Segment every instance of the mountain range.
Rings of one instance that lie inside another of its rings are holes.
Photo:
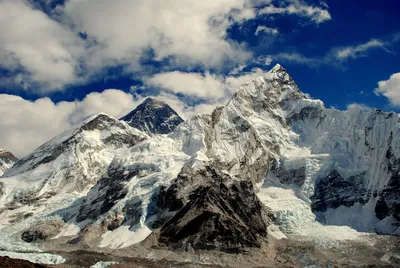
[[[94,116],[39,147],[29,155],[19,160],[7,152],[0,151],[0,172],[6,171],[0,179],[0,234],[4,237],[0,247],[7,250],[29,251],[41,249],[58,241],[80,248],[125,248],[141,242],[174,250],[212,250],[230,253],[243,253],[268,247],[271,235],[275,239],[302,237],[327,244],[342,239],[359,238],[359,231],[400,236],[400,116],[375,109],[367,111],[355,106],[345,111],[326,108],[322,101],[313,99],[301,92],[286,70],[279,64],[262,76],[242,85],[225,106],[218,107],[210,114],[199,114],[185,121],[166,103],[152,98],[147,99],[134,110],[119,120],[104,114]],[[338,233],[331,237],[332,229]]]

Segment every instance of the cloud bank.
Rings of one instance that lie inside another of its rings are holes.
[[[315,23],[321,23],[331,18],[326,6],[315,7],[298,0],[286,0],[284,7],[274,5],[272,1],[246,0],[188,0],[184,1],[168,0],[121,0],[117,1],[101,0],[70,0],[52,10],[49,0],[40,5],[37,1],[19,0],[1,0],[0,5],[0,23],[8,26],[0,28],[0,68],[7,70],[7,76],[0,77],[0,84],[11,88],[16,86],[31,90],[44,95],[48,92],[63,90],[67,85],[83,84],[99,75],[110,67],[123,67],[124,74],[132,74],[143,70],[145,61],[153,61],[165,64],[172,70],[179,68],[188,70],[199,67],[203,70],[213,70],[238,65],[251,60],[252,56],[245,45],[230,38],[227,31],[234,25],[240,25],[259,16],[266,16],[278,13],[282,15],[295,15]],[[258,33],[278,34],[278,30],[266,26],[258,29]]]

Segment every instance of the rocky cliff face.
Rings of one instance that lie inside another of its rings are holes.
[[[0,177],[2,176],[7,169],[11,168],[18,159],[10,152],[6,150],[0,149]]]
[[[365,112],[358,108],[354,108],[348,111],[342,111],[323,109],[309,113],[303,112],[302,118],[291,121],[292,128],[299,136],[298,145],[311,148],[311,155],[304,157],[305,164],[296,168],[305,168],[306,172],[310,173],[310,180],[315,191],[310,192],[314,210],[325,223],[350,224],[346,222],[338,222],[339,215],[335,213],[336,208],[338,214],[346,207],[349,214],[354,207],[354,213],[358,214],[359,220],[365,222],[361,226],[353,223],[352,226],[361,231],[374,231],[400,234],[399,223],[396,214],[399,198],[397,189],[399,180],[400,134],[400,124],[399,116],[394,113],[385,113],[379,110]],[[319,163],[310,164],[311,158],[319,156]]]
[[[173,248],[186,249],[218,250],[233,253],[243,252],[255,247],[260,248],[267,240],[267,227],[272,221],[267,209],[262,204],[256,196],[254,187],[251,181],[245,180],[232,182],[232,178],[209,165],[193,173],[192,169],[185,167],[168,189],[162,189],[158,197],[158,207],[161,215],[169,214],[176,212],[174,216],[162,223],[159,241]],[[194,190],[187,191],[187,188],[194,183],[198,185]],[[187,196],[181,194],[186,192]]]
[[[169,105],[162,101],[152,98],[148,98],[134,110],[128,114],[121,118],[121,120],[126,121],[129,125],[146,133],[149,135],[158,134],[167,134],[176,129],[179,124],[183,122],[183,120]]]

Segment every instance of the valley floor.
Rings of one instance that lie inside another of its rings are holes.
[[[151,247],[141,244],[122,249],[114,250],[98,249],[98,251],[75,250],[71,247],[68,252],[63,251],[49,252],[52,254],[62,256],[65,260],[63,264],[40,266],[8,266],[12,267],[24,267],[83,268],[129,268],[133,267],[152,268],[176,267],[185,268],[197,268],[208,267],[212,268],[223,267],[239,268],[244,267],[248,268],[253,267],[286,267],[290,268],[299,267],[327,268],[342,267],[400,267],[400,238],[371,234],[368,241],[343,241],[338,245],[326,247],[308,241],[296,239],[283,239],[277,240],[271,237],[268,244],[262,250],[256,249],[244,254],[227,254],[219,252],[207,251],[185,252],[169,250],[157,247]]]

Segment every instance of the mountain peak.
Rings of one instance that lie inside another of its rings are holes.
[[[147,103],[158,102],[156,101],[161,102],[163,101],[160,101],[152,97],[148,97],[148,99],[147,97],[143,103]]]
[[[81,124],[80,129],[85,130],[92,130],[96,129],[101,130],[105,128],[105,124],[114,124],[118,122],[118,120],[110,116],[105,113],[99,113],[99,114],[92,116],[87,119]]]
[[[0,178],[4,173],[5,171],[13,166],[15,162],[19,161],[18,160],[12,153],[6,150],[2,149],[0,149]]]
[[[275,65],[270,71],[271,73],[275,73],[281,71],[285,71],[286,73],[286,70],[287,69],[283,68],[279,63]]]
[[[163,101],[150,97],[145,100],[135,109],[120,119],[125,121],[131,126],[145,132],[150,135],[155,134],[166,134],[174,130],[183,120],[168,104]]]
[[[13,160],[14,161],[18,160],[10,151],[2,149],[0,149],[0,158],[8,158]]]

